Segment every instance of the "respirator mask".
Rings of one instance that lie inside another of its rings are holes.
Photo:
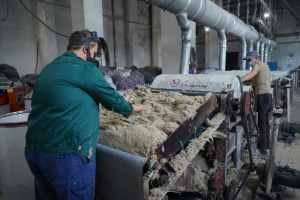
[[[91,55],[89,43],[92,42],[94,42],[98,44],[99,46],[100,42],[100,38],[98,36],[96,31],[90,32],[92,33],[92,37],[87,37],[86,33],[82,31],[81,32],[84,36],[84,38],[72,40],[69,40],[69,45],[81,45],[86,46],[88,50],[87,51],[87,61],[92,63],[98,67],[99,67],[99,61],[95,59],[96,55],[95,54],[93,58],[92,59]]]
[[[252,67],[256,64],[251,60],[252,61],[248,62],[248,66]]]

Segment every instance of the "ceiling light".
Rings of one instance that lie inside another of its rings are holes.
[[[209,27],[205,27],[205,31],[208,32],[209,31]]]
[[[270,17],[269,16],[269,13],[265,13],[264,16],[266,18]]]

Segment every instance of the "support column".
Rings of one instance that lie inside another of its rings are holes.
[[[136,22],[137,10],[137,1],[135,0],[124,0],[124,15],[125,23],[124,21],[125,27],[125,36],[126,62],[126,66],[129,67],[133,65],[140,67],[139,64],[139,54],[138,37],[136,29],[136,25],[133,23],[131,23],[131,21]]]
[[[57,35],[42,24],[40,22],[36,22],[37,39],[39,47],[39,62],[38,67],[36,73],[40,73],[45,66],[51,61],[58,56],[57,47]],[[40,2],[36,1],[35,5],[36,7],[36,13],[37,17],[50,27],[55,27],[55,19],[53,5],[47,4]],[[53,1],[49,1],[52,2],[53,4]]]
[[[161,48],[161,9],[156,6],[151,6],[151,11],[152,19],[151,17],[152,23],[152,29],[151,27],[152,33],[152,47],[151,51],[152,51],[151,65],[155,66],[162,67]]]
[[[111,20],[114,20],[114,28],[113,26],[114,32],[113,30],[114,37],[113,35],[114,40],[115,58],[115,66],[124,68],[125,66],[126,68],[126,56],[125,39],[124,32],[125,28],[124,19],[124,1],[116,0],[111,0],[113,5],[112,6],[112,11],[114,14],[114,19]]]
[[[98,36],[103,37],[103,21],[102,4],[102,0],[70,0],[71,6],[72,28],[72,32],[85,29],[87,28],[91,31],[97,31],[98,35]]]

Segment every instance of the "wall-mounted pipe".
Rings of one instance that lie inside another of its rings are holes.
[[[251,40],[247,40],[247,52],[249,52],[253,51],[253,41]]]
[[[260,26],[262,31],[266,36],[270,38],[274,38],[274,36],[271,31],[265,24],[262,20],[263,19],[257,18],[254,20],[254,24],[255,23],[259,26]]]
[[[263,63],[264,61],[264,42],[261,42],[261,46],[260,55],[261,57],[260,59]]]
[[[247,40],[251,40],[255,42],[260,39],[260,34],[256,31],[254,27],[246,24],[234,15],[228,12],[209,0],[143,0],[148,3],[153,4],[176,15],[185,11],[188,15],[188,19],[195,22],[205,26],[210,27],[216,30],[220,30],[224,29],[227,33],[232,34],[239,37],[243,37]]]
[[[186,13],[188,19],[195,22],[205,26],[209,27],[218,31],[223,30],[227,33],[232,34],[240,38],[244,38],[246,40],[250,40],[254,42],[260,41],[264,38],[263,34],[257,32],[254,27],[246,24],[234,15],[228,12],[209,0],[142,0],[148,3],[155,5],[164,10],[166,10],[176,15],[182,13]],[[274,41],[270,41],[270,47],[276,48],[278,44]],[[223,63],[223,55],[220,48],[219,62]],[[224,66],[220,66],[221,70]],[[182,61],[182,63],[186,61]]]
[[[255,44],[255,51],[260,52],[260,45],[261,41],[257,41]]]
[[[268,56],[269,46],[267,45],[265,46],[264,55],[264,60],[266,64],[268,61]]]
[[[246,68],[246,64],[245,60],[242,59],[245,57],[246,57],[247,51],[247,46],[245,38],[240,38],[240,42],[241,48],[240,57],[239,61],[240,59],[240,68],[241,70],[245,70]]]
[[[182,48],[181,55],[180,70],[180,74],[188,74],[189,66],[190,55],[191,43],[191,29],[189,24],[189,20],[187,18],[187,13],[181,13],[176,16],[176,18],[178,23],[181,29],[182,33]]]
[[[225,71],[226,69],[226,58],[227,44],[227,40],[226,35],[224,30],[220,30],[218,31],[219,43],[219,61],[220,71]]]

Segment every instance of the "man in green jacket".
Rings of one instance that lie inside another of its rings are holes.
[[[66,200],[87,199],[92,200],[94,197],[95,169],[95,159],[96,143],[99,133],[99,103],[107,109],[117,112],[128,118],[131,113],[147,109],[142,105],[129,103],[108,84],[97,67],[93,64],[95,54],[97,53],[99,39],[96,33],[86,30],[74,32],[70,37],[67,51],[61,56],[57,58],[45,67],[38,78],[35,85],[32,101],[32,110],[29,116],[28,123],[28,130],[26,136],[25,156],[32,172],[35,178],[35,192],[36,200]]]

